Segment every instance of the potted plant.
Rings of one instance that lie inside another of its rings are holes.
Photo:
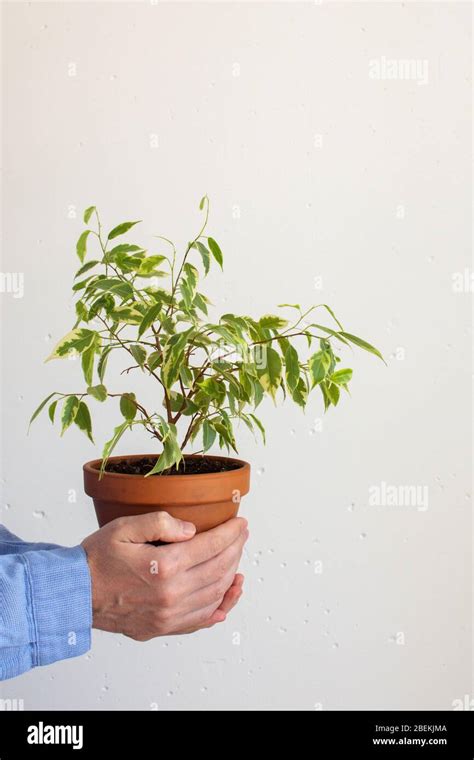
[[[48,404],[49,419],[53,422],[59,405],[61,435],[74,424],[93,441],[90,406],[112,399],[118,404],[121,419],[98,459],[84,464],[85,492],[93,498],[100,526],[117,517],[164,509],[175,516],[193,522],[201,532],[237,514],[241,497],[249,491],[250,465],[233,456],[217,456],[208,453],[215,443],[228,452],[237,452],[233,423],[239,421],[265,441],[265,428],[255,412],[266,393],[275,401],[278,395],[290,399],[304,410],[311,390],[318,389],[325,409],[338,404],[342,391],[347,391],[353,370],[341,367],[336,348],[352,344],[382,358],[378,350],[362,339],[345,331],[329,306],[322,304],[303,310],[298,304],[280,304],[284,312],[256,317],[228,313],[213,321],[208,314],[211,302],[199,288],[200,274],[207,275],[211,265],[223,266],[221,247],[206,233],[210,202],[205,195],[198,206],[203,214],[202,226],[179,258],[174,243],[159,235],[161,252],[149,253],[142,245],[123,242],[123,237],[139,222],[123,222],[104,235],[98,211],[93,205],[84,212],[85,229],[78,239],[76,249],[81,264],[74,281],[76,321],[71,331],[60,340],[47,360],[80,355],[86,389],[73,393],[53,392],[35,409],[30,424]],[[111,456],[123,434],[137,426],[144,428],[154,441],[154,454],[127,456]],[[127,385],[132,374],[142,373],[155,385],[161,406],[150,410]],[[128,360],[119,378],[127,387],[118,389],[106,374],[109,356],[118,351]],[[321,324],[318,312],[329,314],[332,326]],[[98,254],[87,258],[93,241]],[[193,446],[193,454],[182,453]],[[304,359],[299,344],[303,343]]]

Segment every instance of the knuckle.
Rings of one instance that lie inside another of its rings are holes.
[[[153,624],[156,631],[162,633],[169,629],[169,625],[173,618],[173,614],[171,610],[163,607],[157,610],[153,618]]]
[[[176,602],[176,594],[170,589],[165,588],[161,589],[159,594],[158,599],[160,605],[160,609],[159,614],[163,613],[173,608]]]
[[[113,533],[118,533],[122,532],[128,521],[128,517],[119,517],[112,521],[111,525],[111,529]]]
[[[159,527],[163,527],[169,523],[170,517],[169,513],[161,510],[155,513],[155,519],[158,526]]]
[[[167,553],[158,563],[158,575],[165,580],[173,577],[177,570],[177,564],[175,559],[171,553]]]

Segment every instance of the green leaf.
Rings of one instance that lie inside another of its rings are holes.
[[[107,390],[104,384],[100,384],[95,386],[88,386],[87,393],[100,402],[104,402],[107,398]]]
[[[157,319],[161,313],[162,305],[160,301],[149,308],[145,314],[141,322],[138,332],[139,339],[151,326]]]
[[[217,243],[212,237],[208,237],[207,240],[209,248],[214,258],[220,266],[223,270],[223,255],[221,249]]]
[[[84,212],[83,216],[84,224],[88,224],[90,219],[96,208],[95,206],[89,206]]]
[[[183,413],[184,416],[191,416],[199,411],[199,407],[191,400],[187,400],[186,405],[182,413]]]
[[[283,328],[288,325],[288,321],[278,316],[269,314],[261,317],[259,321],[259,326],[265,329],[273,329],[278,330]]]
[[[106,255],[107,261],[113,261],[117,256],[122,254],[139,253],[143,253],[144,249],[140,246],[133,244],[124,243],[126,244],[120,244],[111,249]]]
[[[106,278],[99,280],[93,284],[93,290],[103,290],[109,293],[118,295],[125,300],[133,298],[134,293],[132,285],[127,281],[116,278]]]
[[[320,351],[311,356],[308,363],[310,375],[313,387],[321,382],[326,376],[331,364],[331,355],[326,351]]]
[[[150,370],[153,371],[159,366],[162,360],[162,355],[160,351],[154,351],[149,354],[148,357],[147,363]]]
[[[368,343],[364,340],[356,336],[346,332],[340,332],[339,335],[348,340],[359,347],[375,355],[379,358],[386,363],[381,353],[375,347]]]
[[[153,468],[145,477],[159,473],[170,467],[179,463],[182,458],[182,453],[177,440],[177,433],[176,426],[166,422],[162,417],[157,427],[162,436],[163,450]]]
[[[348,341],[343,338],[340,333],[320,324],[316,323],[312,323],[309,327],[314,327],[328,334],[336,339],[348,347],[350,345]]]
[[[127,274],[138,271],[142,264],[142,258],[139,256],[130,256],[124,253],[114,256],[114,261],[115,265],[122,273]]]
[[[94,341],[98,344],[100,337],[98,333],[84,328],[76,328],[62,338],[55,347],[50,355],[46,360],[47,361],[54,359],[67,357],[71,351],[75,351],[81,353],[89,347]]]
[[[185,387],[191,388],[192,385],[194,381],[194,378],[192,373],[190,369],[185,365],[181,368],[180,372],[180,376],[182,380]]]
[[[224,322],[234,328],[238,333],[240,335],[248,329],[247,321],[243,318],[230,313],[226,313],[220,317],[220,321]]]
[[[229,419],[224,415],[223,410],[219,410],[222,416],[221,422],[214,419],[209,421],[212,426],[220,436],[220,441],[219,441],[221,448],[224,443],[228,449],[231,448],[237,453],[238,453],[231,423]]]
[[[241,336],[238,330],[233,326],[226,324],[226,326],[220,325],[216,325],[212,327],[213,332],[221,336],[224,340],[226,344],[235,346],[239,346],[245,349],[247,348],[247,343]]]
[[[332,404],[336,406],[339,400],[340,396],[340,389],[336,384],[332,383],[327,383],[327,393]]]
[[[121,396],[120,403],[120,409],[122,414],[128,421],[132,421],[136,416],[137,411],[137,407],[135,402],[135,398],[136,398],[134,393],[126,393]]]
[[[284,353],[287,386],[291,393],[296,389],[300,374],[300,368],[298,354],[295,348],[289,343]]]
[[[190,440],[193,444],[196,439],[202,427],[203,422],[202,418],[197,418],[199,419],[196,419],[192,426]]]
[[[210,377],[198,383],[199,388],[209,397],[214,400],[216,406],[220,406],[224,401],[226,393],[226,389],[224,383]]]
[[[137,221],[129,222],[125,222],[120,224],[111,230],[108,236],[108,240],[111,240],[125,233],[129,230],[135,225],[140,223],[141,219]]]
[[[198,250],[201,256],[202,261],[205,274],[206,275],[208,274],[210,267],[210,252],[204,244],[200,241],[195,241],[192,246]]]
[[[133,344],[128,347],[133,357],[136,361],[141,368],[145,363],[147,354],[145,349],[141,345],[137,344]]]
[[[183,270],[186,276],[186,281],[191,294],[191,299],[193,299],[195,294],[198,281],[199,274],[197,269],[193,265],[188,262],[186,262],[183,267]]]
[[[76,247],[76,251],[77,255],[83,264],[86,254],[87,250],[87,240],[92,230],[85,230],[80,236],[77,242]]]
[[[169,468],[174,464],[178,464],[178,463],[182,457],[180,450],[176,449],[167,441],[163,445],[163,449],[154,466],[150,472],[145,475],[145,477],[158,474]]]
[[[204,209],[205,202],[207,198],[207,195],[206,195],[202,197],[199,204],[199,209],[202,210]]]
[[[75,305],[75,309],[77,317],[76,327],[82,321],[88,322],[88,310],[86,306],[83,302],[79,300]]]
[[[101,382],[103,381],[105,374],[108,358],[112,350],[110,347],[106,347],[102,352],[98,362],[97,369],[98,376]]]
[[[281,303],[283,304],[278,304],[278,306],[279,308],[286,307],[297,309],[297,310],[301,311],[301,307],[299,304]]]
[[[132,305],[130,306],[120,306],[110,311],[109,315],[111,320],[116,323],[132,325],[139,325],[142,320],[142,313]]]
[[[65,402],[62,411],[61,418],[62,428],[61,435],[63,435],[66,430],[74,421],[78,411],[80,403],[78,398],[74,395],[68,397]]]
[[[77,426],[84,432],[92,443],[94,443],[92,435],[92,424],[90,412],[88,407],[85,402],[81,401],[78,408],[74,421]]]
[[[266,444],[266,436],[265,429],[261,421],[252,413],[249,414],[249,415],[256,425],[260,431],[264,444]]]
[[[169,395],[170,405],[172,412],[176,412],[180,411],[184,404],[184,398],[182,394],[175,391],[171,391]]]
[[[239,380],[240,386],[238,390],[239,394],[239,398],[245,401],[250,402],[252,398],[255,393],[253,381],[253,378],[250,374],[247,369],[247,365],[242,365],[239,370]],[[259,381],[258,384],[263,398],[263,389]]]
[[[191,309],[193,299],[193,295],[188,283],[186,280],[181,280],[179,287],[186,309]]]
[[[102,460],[100,472],[100,477],[102,477],[104,471],[107,463],[107,461],[115,447],[125,431],[130,427],[130,423],[126,421],[114,429],[114,433],[112,437],[104,446],[102,456]]]
[[[323,396],[324,406],[326,412],[328,408],[329,408],[332,402],[327,389],[327,385],[326,381],[322,381],[319,385],[319,387]]]
[[[333,310],[326,304],[321,304],[318,306],[320,306],[324,307],[334,320],[340,329],[340,331],[344,329],[342,325],[336,316]]]
[[[75,275],[75,279],[88,271],[95,266],[100,263],[99,261],[95,260],[86,263],[77,271]]]
[[[49,401],[56,395],[57,395],[57,392],[52,392],[54,393],[49,394],[41,403],[34,412],[30,419],[29,423],[29,427],[30,427],[32,423],[38,416]]]
[[[194,306],[196,307],[206,315],[208,314],[208,311],[206,302],[203,297],[201,293],[196,293],[194,297]]]
[[[58,400],[54,400],[48,409],[48,414],[51,421],[54,425],[55,413],[58,402]]]
[[[203,451],[205,452],[209,450],[212,446],[215,440],[217,434],[216,431],[210,424],[206,419],[203,423]]]
[[[91,275],[83,280],[78,282],[74,284],[72,288],[73,292],[77,292],[86,288],[95,278],[96,277]]]
[[[282,363],[279,355],[276,350],[269,346],[266,349],[266,358],[264,370],[259,370],[259,378],[262,388],[271,395],[273,399],[275,399],[275,395],[281,383]]]
[[[254,409],[258,408],[259,405],[263,399],[264,392],[262,387],[259,381],[251,381],[253,394],[253,399]]]
[[[164,347],[165,360],[162,366],[162,377],[165,384],[168,389],[178,377],[183,360],[184,349],[191,338],[191,334],[195,333],[195,328],[192,327],[181,332],[176,332],[167,339],[167,343]]]
[[[162,262],[166,260],[166,257],[162,255],[154,255],[146,258],[142,261],[137,273],[139,277],[161,276],[165,276],[165,272],[158,272],[157,268]]]
[[[341,385],[346,385],[352,378],[353,370],[348,368],[346,369],[341,369],[333,373],[330,377],[331,382]]]
[[[92,385],[93,377],[94,362],[96,351],[96,345],[92,344],[90,348],[87,349],[82,353],[81,362],[85,381],[88,386]]]
[[[292,398],[295,403],[303,409],[305,408],[307,402],[307,398],[308,394],[306,385],[302,377],[299,378],[298,384],[292,394]]]

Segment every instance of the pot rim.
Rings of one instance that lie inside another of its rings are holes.
[[[163,476],[178,480],[186,480],[198,478],[202,480],[210,478],[217,479],[231,475],[238,472],[243,472],[250,469],[250,464],[244,460],[234,457],[230,457],[217,455],[185,454],[184,459],[197,458],[207,456],[212,459],[223,461],[231,461],[239,464],[240,466],[231,470],[211,473],[199,473],[181,474],[170,476]],[[146,476],[137,474],[119,473],[104,471],[103,478],[139,479],[144,480]],[[99,474],[100,468],[103,458],[87,461],[83,466],[84,473]],[[151,454],[145,454],[117,455],[108,458],[108,461],[133,460],[148,457],[158,457],[156,453]]]

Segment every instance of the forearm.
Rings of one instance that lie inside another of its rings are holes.
[[[82,654],[90,648],[91,614],[91,598],[90,575],[84,550],[80,546],[68,548],[45,544],[25,544],[1,527],[0,538],[0,680],[14,677],[32,668]]]

